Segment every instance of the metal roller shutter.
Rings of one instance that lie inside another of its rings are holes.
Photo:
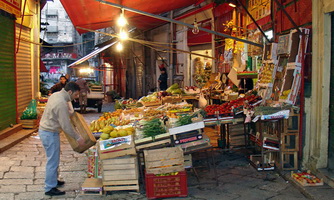
[[[15,77],[15,70],[14,35],[15,28],[14,25],[14,20],[0,14],[0,73],[1,76],[0,81],[0,130],[7,128],[11,124],[16,124],[16,100]]]
[[[16,64],[17,88],[17,92],[18,112],[20,115],[23,111],[28,105],[32,98],[32,79],[31,48],[32,44],[30,42],[31,40],[30,29],[26,27],[22,27],[19,45],[19,50],[16,55]],[[20,32],[20,25],[16,23],[16,39],[18,40]]]

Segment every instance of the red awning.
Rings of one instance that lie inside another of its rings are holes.
[[[119,17],[120,9],[99,2],[95,0],[60,0],[75,27],[81,27],[95,30],[99,29],[113,26],[115,21]],[[141,1],[135,0],[123,0],[121,5],[131,8],[150,13],[155,14],[161,14],[175,9],[184,7],[189,6],[201,1],[202,0],[170,0],[166,1],[150,0]],[[129,25],[136,27],[139,29],[148,29],[166,23],[163,21],[131,12],[125,10],[125,15],[128,20]],[[119,0],[109,0],[110,2],[118,4]],[[88,32],[83,30],[76,28],[79,33]]]
[[[47,67],[46,69],[45,65],[41,59],[40,60],[40,72],[48,72]]]

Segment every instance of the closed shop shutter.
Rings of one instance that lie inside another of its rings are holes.
[[[14,24],[14,20],[6,16],[1,15],[3,14],[6,15],[3,11],[0,14],[0,74],[1,78],[0,79],[0,130],[7,128],[11,124],[16,124],[16,100],[15,77],[15,65],[14,38],[15,34],[14,33],[15,29]]]
[[[18,112],[20,115],[23,111],[28,105],[32,98],[32,77],[31,54],[31,46],[32,44],[30,43],[31,39],[30,33],[30,29],[26,27],[22,27],[19,45],[19,50],[16,55],[16,64],[17,88],[17,92]],[[19,38],[20,30],[20,25],[16,23],[16,36],[17,40]]]

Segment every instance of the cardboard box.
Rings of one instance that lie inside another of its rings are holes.
[[[79,146],[79,145],[75,139],[71,137],[66,133],[64,132],[67,139],[71,146],[73,150],[79,153],[82,153],[88,149],[96,144],[96,140],[94,136],[90,130],[89,127],[85,121],[85,120],[82,115],[76,112],[74,112],[74,113],[70,118],[71,122],[73,126],[85,141],[85,145],[81,146]]]

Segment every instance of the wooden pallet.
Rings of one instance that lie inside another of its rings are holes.
[[[104,191],[109,191],[130,190],[135,190],[139,193],[138,170],[138,164],[137,157],[135,156],[124,156],[126,157],[122,157],[104,160],[102,162],[102,179],[103,187]]]
[[[184,169],[184,159],[183,150],[179,147],[167,147],[169,148],[165,148],[150,150],[144,150],[144,154],[145,164],[146,173],[154,174],[158,174],[176,172],[183,171]]]
[[[169,133],[164,133],[166,134],[161,134],[156,136],[154,140],[153,139],[152,137],[149,137],[141,139],[135,141],[136,150],[138,151],[146,149],[148,149],[161,146],[166,146],[172,143],[171,142],[171,141]]]

